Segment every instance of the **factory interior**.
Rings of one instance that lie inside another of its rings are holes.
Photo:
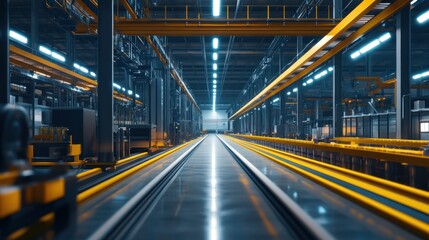
[[[80,0],[0,0],[0,239],[210,239],[429,239],[429,0]]]

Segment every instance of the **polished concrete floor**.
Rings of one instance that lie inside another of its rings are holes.
[[[216,135],[209,135],[193,152],[182,168],[166,187],[152,206],[133,226],[127,234],[126,239],[292,239],[298,238],[281,218],[269,201],[223,145]],[[278,186],[306,212],[335,238],[342,239],[413,239],[413,236],[369,211],[293,172],[253,152],[225,139],[233,147],[237,150]],[[79,207],[79,224],[76,238],[85,238],[108,218],[139,190],[189,148],[188,146],[158,162],[153,164],[83,205]]]

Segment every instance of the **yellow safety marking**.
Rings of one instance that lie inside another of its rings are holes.
[[[21,208],[21,193],[19,188],[15,187],[1,187],[0,190],[0,219],[1,219],[19,211]]]
[[[93,176],[102,172],[101,168],[94,168],[76,175],[76,179],[77,177],[78,181],[81,181],[87,179]]]
[[[50,180],[39,184],[33,188],[33,193],[34,199],[36,202],[46,204],[52,202],[61,198],[65,195],[65,182],[64,178],[57,178],[59,179]]]
[[[188,142],[168,151],[157,156],[152,159],[142,163],[128,170],[109,179],[77,195],[77,203],[81,203],[86,200],[98,193],[119,182],[147,166],[165,157],[196,141],[197,140],[193,140],[193,141]]]
[[[308,172],[300,168],[288,163],[279,160],[267,154],[257,150],[249,146],[243,144],[237,143],[250,150],[258,153],[297,172],[302,175],[337,192],[350,199],[368,207],[371,209],[376,211],[385,216],[390,218],[402,226],[406,227],[411,230],[415,233],[425,237],[429,236],[429,224],[426,223],[412,217],[393,208],[387,206],[372,199],[357,193],[349,189],[332,182],[316,175]]]
[[[116,165],[121,165],[128,162],[142,157],[148,154],[147,152],[142,152],[144,153],[137,154],[121,160],[117,161]]]
[[[314,160],[290,154],[282,153],[271,148],[265,147],[265,150],[271,154],[281,158],[290,157],[287,159],[303,166],[351,184],[389,199],[400,203],[411,208],[415,209],[424,213],[429,214],[429,193],[423,192],[419,195],[424,199],[417,199],[412,196],[406,196],[386,188],[385,184],[393,182],[381,179],[375,183],[369,178],[362,176],[366,174],[351,174],[351,170],[338,168],[336,169],[331,165]],[[400,188],[402,193],[403,192],[407,193],[407,190],[412,188],[397,184],[396,185],[390,184],[390,188],[396,189],[396,187]],[[248,145],[258,149],[264,149],[264,148],[249,143]]]

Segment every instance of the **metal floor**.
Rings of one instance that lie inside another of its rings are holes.
[[[270,202],[229,152],[216,135],[209,135],[191,154],[189,158],[174,178],[164,189],[150,209],[133,225],[132,230],[127,233],[126,239],[292,239],[296,239],[296,236],[278,214]],[[340,196],[269,160],[224,138],[226,142],[237,150],[277,185],[306,212],[335,238],[342,239],[414,239],[415,237],[383,219]],[[191,147],[188,146],[152,165],[79,207],[79,224],[76,238],[86,238],[134,194],[175,159]]]

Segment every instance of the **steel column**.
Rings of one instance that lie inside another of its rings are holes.
[[[410,85],[410,54],[411,50],[410,41],[411,32],[410,21],[410,8],[409,5],[401,10],[397,15],[396,38],[396,88],[396,137],[398,138],[407,139],[411,137],[411,108]]]
[[[98,77],[98,143],[99,150],[98,157],[98,162],[111,162],[115,161],[113,154],[113,75],[114,77],[113,68],[113,1],[99,1],[98,4]]]
[[[38,48],[38,32],[39,34],[38,8],[40,4],[40,1],[34,0],[32,0],[31,3],[31,45],[33,52],[37,52]]]
[[[333,137],[338,137],[342,136],[342,102],[342,98],[341,94],[342,90],[342,53],[338,53],[334,58],[333,84]]]
[[[298,88],[297,96],[296,100],[297,106],[296,112],[297,110],[297,132],[298,138],[302,139],[304,138],[303,129],[303,100],[304,102],[303,95],[303,89],[301,85],[299,85]],[[297,58],[300,58],[302,50],[303,50],[303,40],[302,36],[298,36],[297,39]]]
[[[9,0],[2,0],[0,4],[0,82],[1,80],[0,87],[0,104],[6,104],[10,102],[10,86],[9,63]]]

